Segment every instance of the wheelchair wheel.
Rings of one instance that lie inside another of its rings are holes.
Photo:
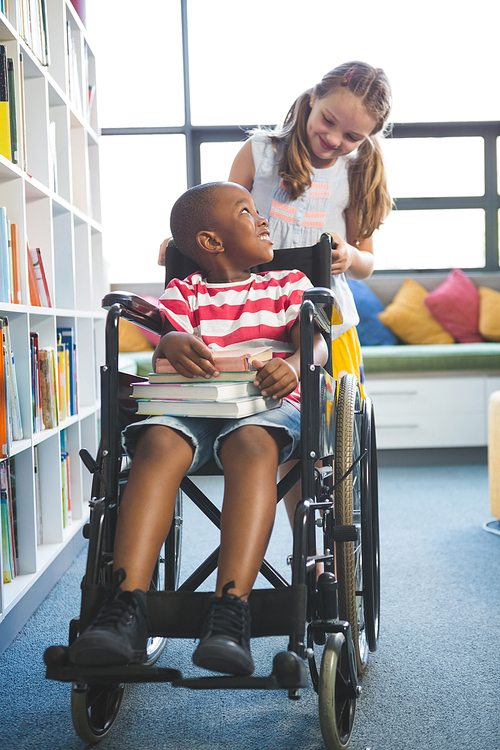
[[[373,406],[370,398],[366,397],[363,402],[362,427],[362,440],[361,445],[362,453],[367,452],[361,463],[361,522],[364,594],[366,634],[370,651],[376,651],[380,625],[380,568],[379,535],[378,488],[378,479],[375,426]]]
[[[318,684],[319,716],[322,735],[328,750],[340,750],[347,747],[352,733],[355,715],[356,699],[349,695],[349,674],[346,643],[344,635],[339,633],[329,635],[324,649],[322,658]]]
[[[365,583],[363,573],[363,548],[361,466],[362,409],[358,383],[354,375],[348,374],[343,377],[340,383],[337,407],[334,468],[335,476],[335,520],[337,525],[356,525],[358,532],[357,542],[342,542],[337,544],[336,556],[339,602],[339,618],[350,622],[358,674],[363,673],[366,667],[369,649],[368,645],[365,620]]]
[[[87,743],[94,744],[105,738],[113,725],[117,716],[122,702],[125,686],[121,684],[113,685],[97,685],[91,686],[84,684],[73,683],[71,695],[71,711],[74,728],[80,738]]]

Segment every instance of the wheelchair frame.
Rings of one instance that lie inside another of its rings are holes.
[[[379,626],[379,593],[378,510],[375,432],[371,400],[361,400],[355,376],[344,376],[337,393],[337,383],[322,367],[312,364],[314,325],[319,325],[327,338],[338,311],[332,291],[320,286],[305,293],[300,313],[302,413],[300,461],[277,485],[277,500],[282,499],[301,476],[303,501],[297,506],[294,524],[291,585],[265,559],[260,572],[274,588],[253,590],[250,596],[252,636],[288,635],[288,650],[275,655],[270,676],[245,677],[211,676],[184,678],[178,670],[153,666],[162,652],[167,638],[197,638],[210,593],[196,591],[217,566],[218,548],[180,586],[178,581],[181,520],[180,494],[173,523],[147,595],[149,628],[147,664],[100,668],[75,667],[69,663],[66,646],[52,646],[45,652],[46,678],[72,682],[72,720],[80,738],[95,744],[106,736],[117,718],[126,682],[170,682],[172,686],[196,689],[285,689],[291,699],[299,699],[301,690],[309,685],[306,662],[318,697],[321,732],[329,750],[346,748],[352,733],[357,699],[361,692],[359,677],[366,666],[368,650],[376,650]],[[159,333],[162,321],[156,308],[137,296],[119,292],[106,295],[102,304],[109,310],[106,323],[106,364],[101,368],[102,434],[96,461],[84,450],[81,458],[93,475],[90,522],[83,530],[89,541],[87,566],[83,582],[80,617],[70,622],[70,644],[95,616],[103,596],[102,584],[111,581],[113,540],[121,490],[126,477],[120,446],[121,413],[134,411],[129,384],[139,378],[129,376],[121,384],[118,369],[118,324],[121,316]],[[180,488],[217,527],[220,512],[187,475]],[[330,240],[324,236],[321,240],[329,278]],[[323,552],[316,552],[316,525],[323,529]],[[325,645],[320,666],[316,662],[314,645]],[[323,563],[324,573],[316,577],[316,563]],[[208,474],[205,466],[198,474]]]

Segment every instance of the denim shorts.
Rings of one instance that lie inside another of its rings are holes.
[[[179,432],[188,437],[194,448],[193,460],[188,474],[192,473],[202,466],[213,457],[218,465],[222,470],[219,454],[221,439],[233,431],[247,425],[258,425],[270,428],[276,428],[284,430],[290,440],[280,450],[279,463],[284,463],[290,459],[298,447],[300,439],[300,411],[288,402],[284,400],[280,407],[245,417],[234,419],[164,416],[151,416],[141,421],[130,424],[122,431],[122,441],[128,456],[133,457],[139,435],[143,428],[154,424],[165,425]]]

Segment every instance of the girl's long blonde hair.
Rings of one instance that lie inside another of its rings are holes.
[[[351,159],[349,169],[349,184],[350,206],[354,212],[359,230],[358,242],[371,236],[388,215],[392,207],[392,201],[388,191],[380,137],[386,125],[391,105],[391,91],[389,82],[383,70],[358,61],[352,61],[339,66],[325,75],[321,82],[298,97],[290,109],[280,130],[272,132],[271,140],[277,150],[279,161],[279,174],[288,193],[294,201],[311,185],[312,167],[310,157],[306,127],[310,111],[310,98],[313,93],[319,100],[342,86],[361,99],[368,113],[377,123],[371,134],[357,149],[356,156]]]

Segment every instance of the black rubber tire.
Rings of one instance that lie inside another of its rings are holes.
[[[363,401],[361,450],[367,453],[361,462],[361,529],[363,568],[363,591],[365,607],[365,619],[366,635],[370,651],[376,651],[380,627],[380,560],[378,494],[378,477],[375,422],[372,401],[367,396]]]
[[[347,747],[350,740],[353,728],[356,708],[356,699],[351,697],[348,684],[349,676],[347,649],[344,635],[336,632],[328,637],[323,653],[319,675],[318,692],[318,701],[320,724],[323,738],[328,750],[342,750]]]
[[[362,417],[361,400],[358,382],[354,375],[348,373],[340,381],[337,406],[334,467],[335,479],[334,508],[336,526],[356,525],[358,533],[357,542],[342,542],[336,544],[336,558],[338,585],[339,611],[339,619],[348,621],[351,627],[358,674],[362,674],[366,668],[369,651],[365,623],[365,611],[363,571],[363,554],[361,512],[361,460],[361,433]],[[345,476],[353,466],[353,470]]]

